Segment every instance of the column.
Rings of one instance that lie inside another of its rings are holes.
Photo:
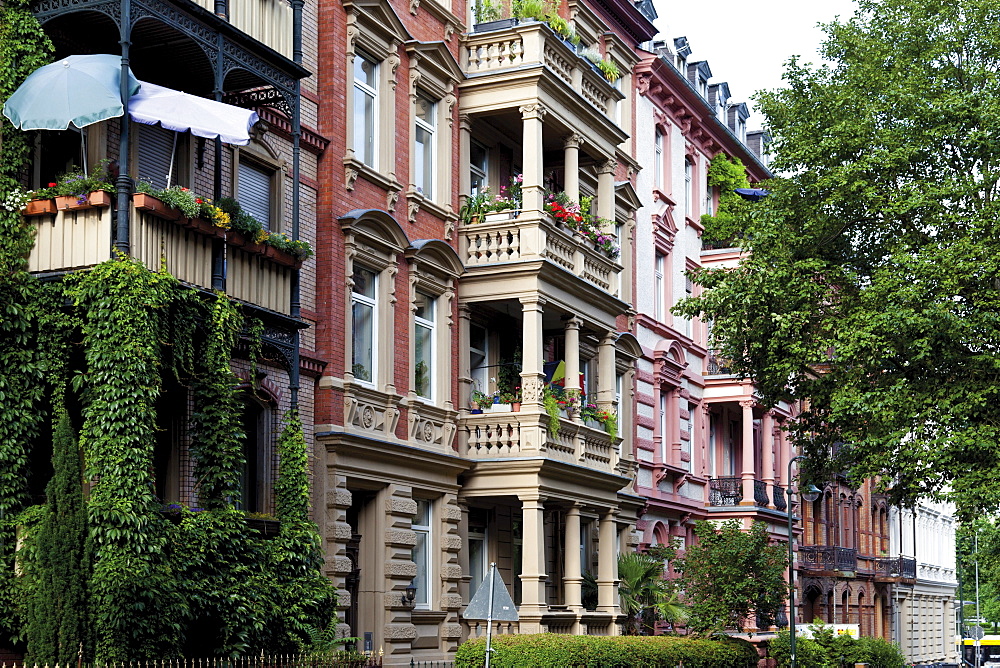
[[[598,347],[598,393],[596,402],[600,409],[610,411],[615,410],[616,386],[615,346],[617,339],[617,332],[608,332],[602,337]]]
[[[565,346],[565,373],[564,388],[568,391],[581,389],[579,380],[580,368],[579,333],[581,322],[579,318],[573,317],[566,321],[564,328]]]
[[[617,584],[617,559],[616,548],[617,542],[616,509],[611,509],[602,515],[599,522],[598,587],[598,611],[617,616],[619,612]]]
[[[464,415],[471,407],[471,399],[473,387],[470,364],[470,336],[471,316],[468,304],[463,302],[459,304],[458,311],[459,322],[458,351],[458,374],[459,386],[458,409]]]
[[[546,111],[542,105],[536,104],[528,104],[518,108],[522,115],[523,132],[522,153],[523,182],[522,187],[523,209],[527,211],[540,211],[542,207],[544,167],[543,162],[543,121]]]
[[[471,117],[467,114],[459,114],[459,127],[460,131],[459,136],[459,184],[460,206],[464,205],[464,201],[471,191],[471,174],[470,170],[471,148]]]
[[[761,436],[762,446],[762,479],[766,485],[766,488],[769,500],[768,506],[773,508],[774,504],[773,496],[774,488],[774,414],[772,411],[766,411],[762,418],[762,432]]]
[[[580,504],[574,503],[566,510],[565,521],[564,554],[564,575],[563,579],[564,593],[564,603],[570,611],[577,615],[583,613],[582,596],[581,529]],[[578,617],[574,627],[573,633],[580,633]]]
[[[546,301],[536,296],[520,298],[522,309],[522,368],[521,372],[522,402],[522,410],[542,411],[542,390],[544,382],[543,357],[543,307]]]
[[[776,484],[787,487],[789,481],[785,480],[790,454],[788,450],[788,445],[785,432],[783,428],[783,422],[778,422],[777,443],[777,463],[775,475],[776,479]]]
[[[575,133],[564,138],[564,184],[565,192],[569,199],[575,202],[579,202],[580,198],[579,181],[579,149],[582,142],[582,136]]]
[[[679,387],[675,387],[668,390],[667,408],[668,414],[666,422],[668,431],[667,435],[668,439],[666,442],[669,448],[669,463],[676,467],[682,467],[683,463],[681,458],[682,446],[680,435],[680,415],[679,417],[681,391]]]
[[[544,497],[539,495],[519,495],[522,503],[523,540],[522,547],[522,572],[520,576],[522,584],[522,602],[519,608],[520,624],[521,633],[541,633],[541,617],[547,610],[545,587],[546,576],[545,569],[544,520]]]
[[[743,498],[740,505],[755,506],[754,493],[755,466],[754,457],[753,428],[753,408],[755,403],[752,399],[739,402],[742,409],[742,484]]]
[[[617,163],[614,159],[609,159],[600,165],[597,171],[598,177],[597,200],[597,216],[611,221],[615,221],[615,193],[614,180]]]

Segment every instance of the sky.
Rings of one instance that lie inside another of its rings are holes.
[[[782,77],[785,63],[791,55],[801,55],[801,62],[821,62],[817,50],[825,36],[816,23],[832,21],[838,15],[845,20],[854,14],[855,0],[758,0],[751,2],[732,0],[712,0],[705,2],[686,0],[654,0],[659,17],[655,24],[661,31],[658,39],[667,39],[672,43],[673,37],[686,36],[692,48],[690,60],[707,60],[714,75],[712,82],[727,81],[735,102],[744,101],[751,105],[751,116],[748,120],[748,129],[759,129],[763,121],[748,98],[757,90],[783,87]]]

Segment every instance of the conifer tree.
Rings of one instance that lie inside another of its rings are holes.
[[[53,475],[46,488],[47,507],[35,539],[35,559],[31,574],[39,583],[29,604],[27,633],[29,658],[33,663],[65,666],[75,664],[84,642],[86,607],[85,585],[89,571],[86,550],[87,518],[82,487],[82,464],[78,442],[65,409],[59,409],[54,429],[53,442]]]

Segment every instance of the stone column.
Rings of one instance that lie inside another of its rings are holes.
[[[456,493],[446,493],[435,505],[435,517],[431,522],[441,528],[438,536],[432,536],[431,545],[440,544],[439,556],[442,562],[441,568],[440,609],[446,611],[447,615],[440,627],[440,637],[449,651],[454,651],[461,642],[462,628],[459,619],[459,614],[464,602],[462,591],[464,586],[467,594],[469,564],[468,563],[467,508],[460,505]],[[436,574],[433,570],[428,578],[431,582]]]
[[[542,206],[544,167],[543,152],[543,121],[546,111],[541,104],[528,104],[518,108],[522,115],[523,132],[522,153],[523,182],[522,187],[523,209],[527,211],[540,211]]]
[[[543,356],[543,309],[545,300],[535,295],[521,298],[522,312],[522,368],[521,372],[522,402],[522,410],[528,409],[541,410],[542,392],[544,381]]]
[[[617,332],[607,332],[602,338],[598,346],[598,394],[596,403],[602,410],[615,411],[616,389],[615,344],[617,340]]]
[[[680,436],[680,421],[681,391],[679,387],[669,389],[667,405],[669,413],[667,423],[669,440],[668,442],[670,450],[670,464],[677,467],[683,467],[683,462],[681,457],[682,449],[682,444]]]
[[[617,616],[620,612],[617,587],[617,559],[616,548],[617,542],[616,509],[611,509],[602,515],[599,522],[598,582],[598,611]]]
[[[459,386],[458,409],[461,414],[467,414],[471,406],[471,401],[473,386],[471,374],[469,349],[471,345],[470,338],[471,315],[468,303],[460,302],[458,309],[459,324],[458,331],[458,376]]]
[[[564,186],[565,192],[569,199],[575,202],[579,202],[580,198],[579,179],[579,149],[582,143],[582,136],[575,133],[568,136],[564,139]]]
[[[774,413],[771,411],[766,411],[762,417],[761,436],[762,458],[762,479],[766,485],[767,492],[769,500],[768,506],[773,508],[774,504],[773,494],[774,490],[773,488],[775,476],[774,455]]]
[[[597,171],[598,177],[597,202],[597,216],[611,221],[615,221],[615,171],[618,163],[613,159],[609,159],[602,163]]]
[[[520,576],[522,587],[522,601],[519,607],[520,633],[542,633],[541,617],[547,610],[545,584],[547,577],[545,569],[544,512],[544,497],[539,495],[519,495],[522,505],[523,538],[522,547],[522,572]]]
[[[566,510],[565,521],[564,558],[564,603],[570,611],[577,615],[577,619],[574,623],[574,634],[582,632],[580,628],[579,615],[583,612],[582,597],[581,530],[580,504],[574,503]]]
[[[742,409],[742,485],[743,497],[741,505],[755,506],[754,493],[755,465],[753,434],[753,408],[755,403],[752,399],[739,402]]]
[[[412,521],[417,511],[417,503],[412,498],[412,488],[405,485],[391,484],[379,492],[376,503],[381,507],[381,516],[365,528],[373,538],[372,545],[382,543],[384,547],[381,578],[374,579],[382,600],[374,604],[376,630],[381,621],[382,639],[376,634],[376,644],[384,648],[388,662],[398,661],[410,653],[411,643],[416,637],[416,626],[412,623],[411,608],[403,602],[405,589],[414,580],[418,569],[412,558],[412,551],[416,541],[412,526]],[[432,606],[437,606],[440,581],[433,570],[427,573],[427,580],[431,595]]]
[[[777,445],[778,453],[776,471],[776,484],[787,487],[789,483],[785,478],[787,474],[787,469],[791,456],[789,449],[789,445],[783,428],[783,422],[778,423]]]

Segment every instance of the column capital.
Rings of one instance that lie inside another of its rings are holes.
[[[525,493],[523,494],[518,494],[517,496],[520,501],[524,504],[532,503],[539,504],[543,504],[547,497],[543,495],[535,493]]]
[[[565,322],[564,329],[572,329],[579,330],[582,324],[583,324],[581,319],[575,316],[568,318]]]
[[[546,299],[536,294],[519,297],[519,300],[522,306],[522,311],[531,310],[541,310],[547,302]]]
[[[522,115],[522,119],[527,119],[536,118],[542,121],[547,113],[547,108],[543,105],[535,103],[537,104],[529,104],[520,106],[519,111]]]
[[[743,400],[738,403],[744,410],[749,409],[753,409],[757,404],[756,400],[751,399],[747,400]]]
[[[608,159],[603,162],[598,166],[597,171],[598,174],[612,174],[616,169],[618,164],[617,160],[613,159]]]
[[[584,141],[583,136],[577,133],[573,133],[563,138],[564,144],[564,148],[580,148]]]

